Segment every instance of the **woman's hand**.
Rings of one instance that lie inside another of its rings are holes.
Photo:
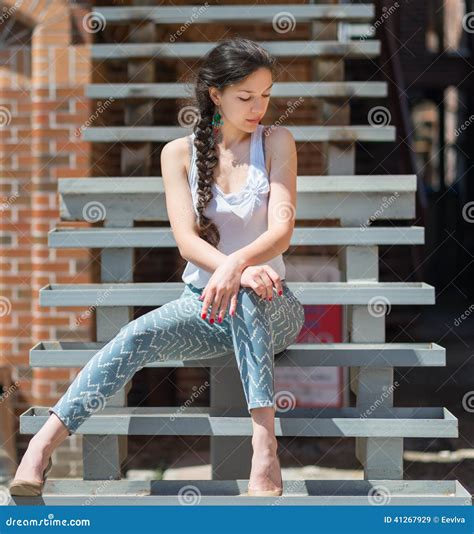
[[[227,259],[215,270],[207,284],[203,290],[199,299],[203,301],[203,307],[201,311],[201,317],[205,320],[209,307],[213,307],[209,319],[211,324],[214,322],[216,313],[218,316],[218,323],[222,322],[230,300],[230,315],[234,314],[236,308],[242,270],[242,263],[235,256],[229,255]]]
[[[249,266],[244,269],[242,273],[240,282],[243,287],[249,287],[253,289],[258,296],[271,300],[273,293],[273,287],[275,287],[279,295],[283,295],[283,290],[280,277],[273,268],[268,265],[257,265],[255,266]]]

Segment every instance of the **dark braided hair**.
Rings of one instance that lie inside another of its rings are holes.
[[[237,37],[222,41],[205,55],[195,80],[194,91],[199,117],[193,128],[196,153],[197,181],[197,202],[196,209],[198,213],[197,223],[199,236],[217,248],[220,238],[218,228],[212,221],[203,214],[212,197],[213,170],[218,162],[213,133],[212,119],[216,111],[216,107],[209,94],[209,87],[215,87],[221,90],[226,86],[239,82],[260,68],[268,68],[274,74],[275,58],[255,42],[247,38]]]

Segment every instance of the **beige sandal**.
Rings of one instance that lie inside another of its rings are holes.
[[[15,479],[10,483],[9,487],[10,495],[15,496],[40,496],[41,494],[48,475],[51,470],[52,466],[52,459],[50,458],[47,466],[43,474],[43,481],[41,482],[30,481],[19,479]]]
[[[247,491],[247,495],[250,496],[281,496],[283,491],[283,487],[275,490],[256,490],[250,489],[248,486]]]

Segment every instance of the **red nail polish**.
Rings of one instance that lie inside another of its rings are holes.
[[[281,294],[282,296],[283,292],[281,290],[278,292],[280,296]]]
[[[272,301],[272,297],[270,297],[269,300]]]
[[[206,319],[207,314],[205,313],[204,313],[201,315],[202,319]]]
[[[219,324],[220,323],[222,322],[222,318],[220,316],[218,319]]]
[[[214,323],[214,319],[212,317],[210,320],[211,325],[212,324]]]

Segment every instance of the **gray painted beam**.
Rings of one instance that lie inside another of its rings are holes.
[[[377,193],[382,193],[395,195],[395,193],[415,193],[417,185],[416,180],[416,175],[412,174],[360,175],[350,174],[352,175],[333,175],[329,176],[307,175],[298,175],[297,180],[297,191],[301,193],[341,193],[345,194],[356,193],[366,194]],[[124,194],[144,194],[148,195],[165,193],[162,176],[134,176],[133,180],[123,176],[114,176],[112,177],[58,178],[58,192],[61,196],[82,195],[89,195],[93,197],[103,194],[109,195]]]
[[[353,5],[333,5],[329,4],[309,5],[282,4],[272,5],[254,5],[245,5],[207,6],[205,9],[199,10],[197,5],[161,6],[151,7],[142,6],[132,7],[127,6],[115,7],[94,7],[93,12],[104,18],[108,22],[128,24],[132,21],[152,21],[156,24],[188,23],[192,20],[193,24],[223,22],[235,23],[240,22],[248,23],[263,22],[273,22],[273,19],[284,11],[289,11],[295,22],[305,23],[315,19],[334,21],[371,21],[375,14],[373,4]]]
[[[355,407],[346,407],[338,409],[332,408],[315,409],[295,408],[287,412],[276,412],[275,423],[275,436],[338,437],[372,436],[377,438],[418,437],[458,437],[458,420],[447,408],[437,407],[396,407],[380,409],[369,417],[363,417],[363,411]],[[77,434],[116,435],[178,435],[223,436],[251,436],[253,432],[252,421],[245,408],[191,408],[182,406],[176,407],[107,407],[89,417],[77,430]],[[33,406],[20,416],[20,434],[34,434],[41,428],[48,418],[48,407]]]
[[[271,505],[307,506],[312,505],[364,506],[382,504],[388,506],[417,505],[472,506],[472,498],[468,490],[456,480],[410,480],[404,481],[382,480],[283,480],[283,495],[279,497],[249,497],[245,495],[248,482],[247,478],[235,480],[195,480],[191,482],[195,489],[196,505],[250,506]],[[166,480],[138,481],[126,480],[93,482],[89,481],[53,479],[49,478],[46,483],[43,496],[39,497],[16,497],[5,504],[10,506],[21,505],[88,505],[161,506],[182,506],[183,502],[180,492],[190,482]]]
[[[395,367],[436,366],[446,366],[446,349],[434,343],[330,343],[298,343],[289,346],[286,350],[275,355],[275,363],[276,367],[351,366],[365,366],[374,367],[386,365]],[[106,342],[44,341],[37,343],[29,352],[31,367],[83,367]],[[205,358],[198,360],[177,360],[159,361],[148,363],[145,367],[175,368],[182,367],[218,367],[224,364],[236,366],[235,358],[218,357],[220,358]]]
[[[40,289],[39,301],[41,306],[140,306],[158,306],[180,297],[185,286],[184,282],[161,282],[157,283],[49,284]],[[374,306],[382,299],[391,305],[408,304],[433,304],[435,300],[434,286],[421,282],[287,282],[288,286],[298,298],[302,304],[356,304]]]
[[[387,82],[361,81],[315,82],[305,82],[275,82],[272,88],[272,98],[293,97],[316,98],[349,98],[353,97],[364,98],[385,98],[388,93]],[[188,98],[192,96],[189,85],[182,83],[122,83],[90,84],[86,85],[86,94],[87,98],[104,99],[112,97],[116,99],[131,98],[169,98],[173,99],[180,98]]]
[[[379,127],[366,125],[328,126],[307,125],[297,126],[287,125],[286,127],[292,134],[296,142],[366,142],[389,142],[394,141],[396,132],[394,126],[383,126]],[[90,127],[82,129],[82,140],[99,143],[122,142],[167,142],[192,133],[190,128],[179,126],[152,126],[148,127],[134,126],[112,126],[108,127]]]
[[[322,56],[334,56],[338,58],[367,58],[379,56],[381,48],[380,41],[375,40],[343,42],[335,41],[281,40],[272,41],[256,41],[273,56],[284,58],[308,58]],[[200,59],[219,43],[205,40],[204,42],[191,42],[124,44],[96,44],[91,46],[91,58],[96,59],[121,59],[150,57],[156,59],[170,59],[175,61],[180,58],[189,58]]]
[[[48,247],[53,248],[139,248],[177,247],[171,228],[143,227],[133,228],[54,228],[48,232]],[[411,245],[424,243],[424,228],[416,226],[408,227],[382,227],[378,226],[366,228],[361,227],[323,228],[295,227],[291,239],[290,246],[298,246],[357,245],[361,246],[374,245]]]

